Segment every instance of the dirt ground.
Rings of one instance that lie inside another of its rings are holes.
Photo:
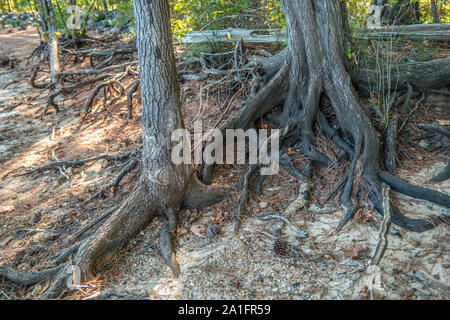
[[[217,169],[214,182],[228,185],[232,191],[227,199],[200,212],[181,211],[182,224],[178,232],[177,255],[182,275],[176,279],[158,254],[157,232],[162,222],[157,218],[108,264],[98,276],[78,290],[64,295],[65,299],[83,299],[108,290],[151,299],[364,299],[365,282],[368,278],[367,267],[378,242],[380,218],[369,205],[363,205],[360,214],[337,235],[335,229],[344,212],[336,199],[327,202],[323,200],[345,173],[338,163],[318,175],[319,183],[314,185],[312,206],[295,214],[291,222],[309,235],[303,240],[287,226],[283,233],[290,246],[285,257],[273,254],[273,242],[269,230],[272,222],[261,218],[263,214],[279,215],[297,197],[298,183],[287,171],[266,179],[262,193],[249,201],[247,213],[239,233],[234,233],[231,219],[235,211],[245,166],[221,166]],[[64,175],[55,171],[19,176],[27,170],[53,161],[82,159],[102,154],[124,154],[139,147],[140,116],[127,120],[126,99],[121,99],[106,110],[98,103],[85,122],[81,118],[87,93],[65,99],[58,114],[52,111],[41,120],[42,109],[46,100],[46,93],[29,87],[29,75],[33,62],[26,59],[39,44],[39,37],[32,28],[24,29],[0,29],[0,53],[14,56],[17,61],[15,68],[0,67],[0,265],[7,265],[25,271],[36,271],[49,267],[54,256],[69,246],[67,236],[110,208],[119,204],[131,191],[139,173],[139,167],[127,175],[116,192],[107,192],[103,198],[86,201],[115,177],[125,163],[119,161],[111,164],[104,160],[91,162]],[[402,299],[450,299],[449,226],[441,225],[432,230],[418,234],[393,226],[390,231],[388,248],[380,264],[382,288],[375,290],[375,298]],[[449,194],[450,182],[430,183],[430,178],[447,165],[444,157],[416,149],[415,159],[404,161],[396,174],[406,180]],[[220,116],[219,106],[212,106],[199,113],[198,84],[192,81],[182,83],[183,111],[187,125],[197,113],[202,120],[211,122]],[[407,216],[449,213],[444,207],[393,193],[394,200]],[[34,298],[48,288],[47,282],[31,287],[16,287],[0,279],[0,299]],[[222,227],[216,237],[208,238],[197,235],[191,230],[200,230],[217,223]],[[449,121],[448,103],[438,111],[444,121]],[[296,163],[301,163],[302,157],[297,155]],[[139,114],[141,108],[135,107],[135,115]],[[243,103],[237,99],[236,109]]]

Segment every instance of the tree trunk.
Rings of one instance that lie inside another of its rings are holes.
[[[39,11],[41,11],[41,17],[44,31],[43,29],[44,34],[47,33],[48,41],[48,47],[49,53],[48,53],[50,68],[50,73],[52,82],[56,83],[58,74],[61,72],[59,59],[58,38],[56,34],[56,22],[54,13],[54,9],[51,1],[47,0],[38,0],[38,7],[43,8]]]
[[[142,137],[143,143],[140,178],[132,193],[92,237],[86,240],[79,248],[73,260],[80,269],[85,278],[91,277],[98,267],[109,261],[117,250],[121,248],[150,222],[156,214],[166,217],[167,223],[159,231],[159,244],[162,257],[176,276],[181,272],[175,257],[173,238],[177,226],[178,212],[182,207],[199,208],[210,205],[222,197],[225,189],[201,185],[193,173],[193,165],[183,164],[177,165],[172,162],[171,153],[175,143],[171,141],[173,131],[184,127],[181,112],[180,90],[176,69],[169,14],[168,0],[133,0],[136,23],[137,45],[140,69],[140,79],[142,103]],[[67,275],[61,272],[46,295],[50,297],[63,291]]]
[[[94,272],[93,268],[99,260],[104,260],[107,252],[113,252],[121,247],[150,222],[154,215],[158,211],[163,214],[171,212],[170,221],[181,206],[184,192],[191,174],[191,168],[184,165],[175,165],[171,163],[171,152],[172,148],[171,135],[173,131],[183,126],[180,108],[179,88],[171,36],[168,6],[165,0],[150,1],[142,0],[134,0],[134,7],[137,30],[137,45],[140,64],[140,78],[142,102],[142,124],[143,146],[141,163],[142,167],[141,177],[132,195],[99,231],[96,237],[82,248],[77,262],[86,272]],[[172,264],[173,269],[177,270],[176,262]]]
[[[282,115],[270,117],[281,126],[285,141],[292,144],[301,140],[301,152],[320,166],[330,164],[329,158],[315,149],[313,140],[316,121],[320,114],[322,130],[352,159],[341,200],[347,211],[337,229],[340,230],[353,215],[357,207],[356,196],[361,186],[367,193],[379,212],[383,214],[381,180],[391,186],[393,190],[450,207],[450,197],[441,193],[412,185],[383,171],[379,163],[380,145],[376,131],[370,119],[360,106],[349,75],[352,67],[345,51],[351,43],[347,37],[350,33],[347,19],[345,1],[327,0],[281,0],[285,15],[288,34],[288,46],[281,56],[286,58],[276,72],[277,58],[268,65],[270,78],[257,95],[251,99],[236,117],[227,122],[224,127],[244,128],[271,110],[284,100]],[[426,219],[414,219],[403,216],[392,204],[392,222],[410,230],[420,232],[433,228],[442,221],[449,222],[449,216],[441,217],[433,216]],[[320,108],[320,100],[328,100],[337,119],[339,131],[331,129]],[[353,185],[354,176],[359,173],[365,184],[358,186]]]
[[[109,12],[107,4],[107,1],[106,0],[102,0],[103,6],[105,13],[108,13]]]
[[[328,98],[335,113],[342,133],[353,146],[352,162],[349,169],[349,173],[342,197],[342,203],[348,210],[338,229],[352,216],[356,208],[356,203],[352,197],[353,189],[353,176],[357,167],[366,183],[368,193],[374,195],[374,202],[381,203],[381,185],[378,178],[391,185],[394,190],[411,191],[413,187],[401,188],[404,182],[392,179],[390,175],[382,171],[379,164],[380,144],[375,130],[369,118],[360,106],[348,72],[351,67],[344,51],[350,43],[345,35],[350,34],[346,18],[345,1],[325,0],[282,0],[282,5],[285,13],[289,40],[288,62],[290,66],[289,80],[290,86],[284,109],[284,116],[289,127],[299,125],[301,132],[302,152],[317,163],[328,164],[329,160],[325,155],[318,152],[313,146],[312,140],[314,124],[319,112],[319,104],[322,94]],[[433,221],[411,219],[401,215],[394,209],[393,222],[415,231],[423,231],[434,227]],[[450,197],[445,195],[441,204],[450,207]],[[436,199],[429,192],[423,198],[434,202]],[[418,196],[420,192],[416,189],[411,194]]]
[[[433,19],[433,23],[440,23],[440,21],[437,9],[436,2],[435,0],[430,0],[431,7]]]

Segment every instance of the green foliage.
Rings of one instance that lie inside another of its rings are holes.
[[[249,1],[243,0],[171,0],[170,3],[172,11],[172,29],[175,37],[179,37],[183,35],[188,31],[206,29],[222,29],[230,27],[237,27],[244,28],[248,27],[257,28],[281,28],[284,24],[284,20],[281,8],[281,3],[277,0],[268,0],[270,1],[258,0]]]
[[[353,0],[348,0],[347,3],[347,7],[349,18],[349,22],[352,27],[360,27],[364,25],[366,21],[367,13],[367,11],[369,8],[371,1]]]
[[[280,0],[169,0],[172,20],[172,29],[175,37],[183,36],[188,31],[206,29],[221,29],[230,27],[239,28],[284,28],[285,26]],[[92,5],[94,9],[90,10],[90,18],[95,22],[108,18],[112,19],[111,24],[116,26],[125,25],[134,26],[133,0],[105,0],[109,11],[113,11],[110,16],[105,15],[103,0],[76,0],[76,4],[87,12]],[[357,29],[366,24],[367,11],[372,0],[346,0],[349,16],[349,20],[352,32],[356,32]],[[0,10],[9,12],[9,6],[13,12],[33,12],[35,0],[0,0]],[[52,0],[55,10],[55,16],[60,33],[68,33],[70,30],[64,30],[64,23],[60,19],[67,19],[68,15],[66,10],[69,3],[69,0]],[[413,21],[413,23],[432,23],[432,14],[429,0],[408,0],[412,2],[418,2],[420,11],[420,21]],[[450,0],[435,0],[441,22],[450,22]],[[389,0],[389,5],[393,5],[400,0]],[[61,15],[57,9],[57,3],[60,9]]]

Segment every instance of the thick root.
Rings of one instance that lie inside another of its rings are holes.
[[[447,165],[443,170],[443,171],[439,173],[436,177],[432,178],[431,181],[436,182],[442,182],[450,178],[450,160],[449,160]]]
[[[46,270],[37,272],[30,272],[32,273],[23,272],[4,266],[0,266],[0,278],[4,279],[13,283],[17,285],[34,285],[42,281],[46,280],[61,270],[61,267],[59,266]]]

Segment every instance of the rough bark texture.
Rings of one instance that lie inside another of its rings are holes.
[[[390,79],[392,89],[395,87],[402,90],[407,89],[407,85],[410,84],[415,89],[422,89],[441,88],[447,85],[450,85],[450,55],[447,58],[439,59],[427,62],[414,62],[402,64],[394,67],[390,70],[390,75],[386,74],[383,81],[387,84],[388,79]],[[354,81],[357,85],[359,90],[366,96],[369,92],[369,88],[374,88],[379,78],[374,70],[370,69],[362,68],[358,70],[357,74],[354,78]]]

